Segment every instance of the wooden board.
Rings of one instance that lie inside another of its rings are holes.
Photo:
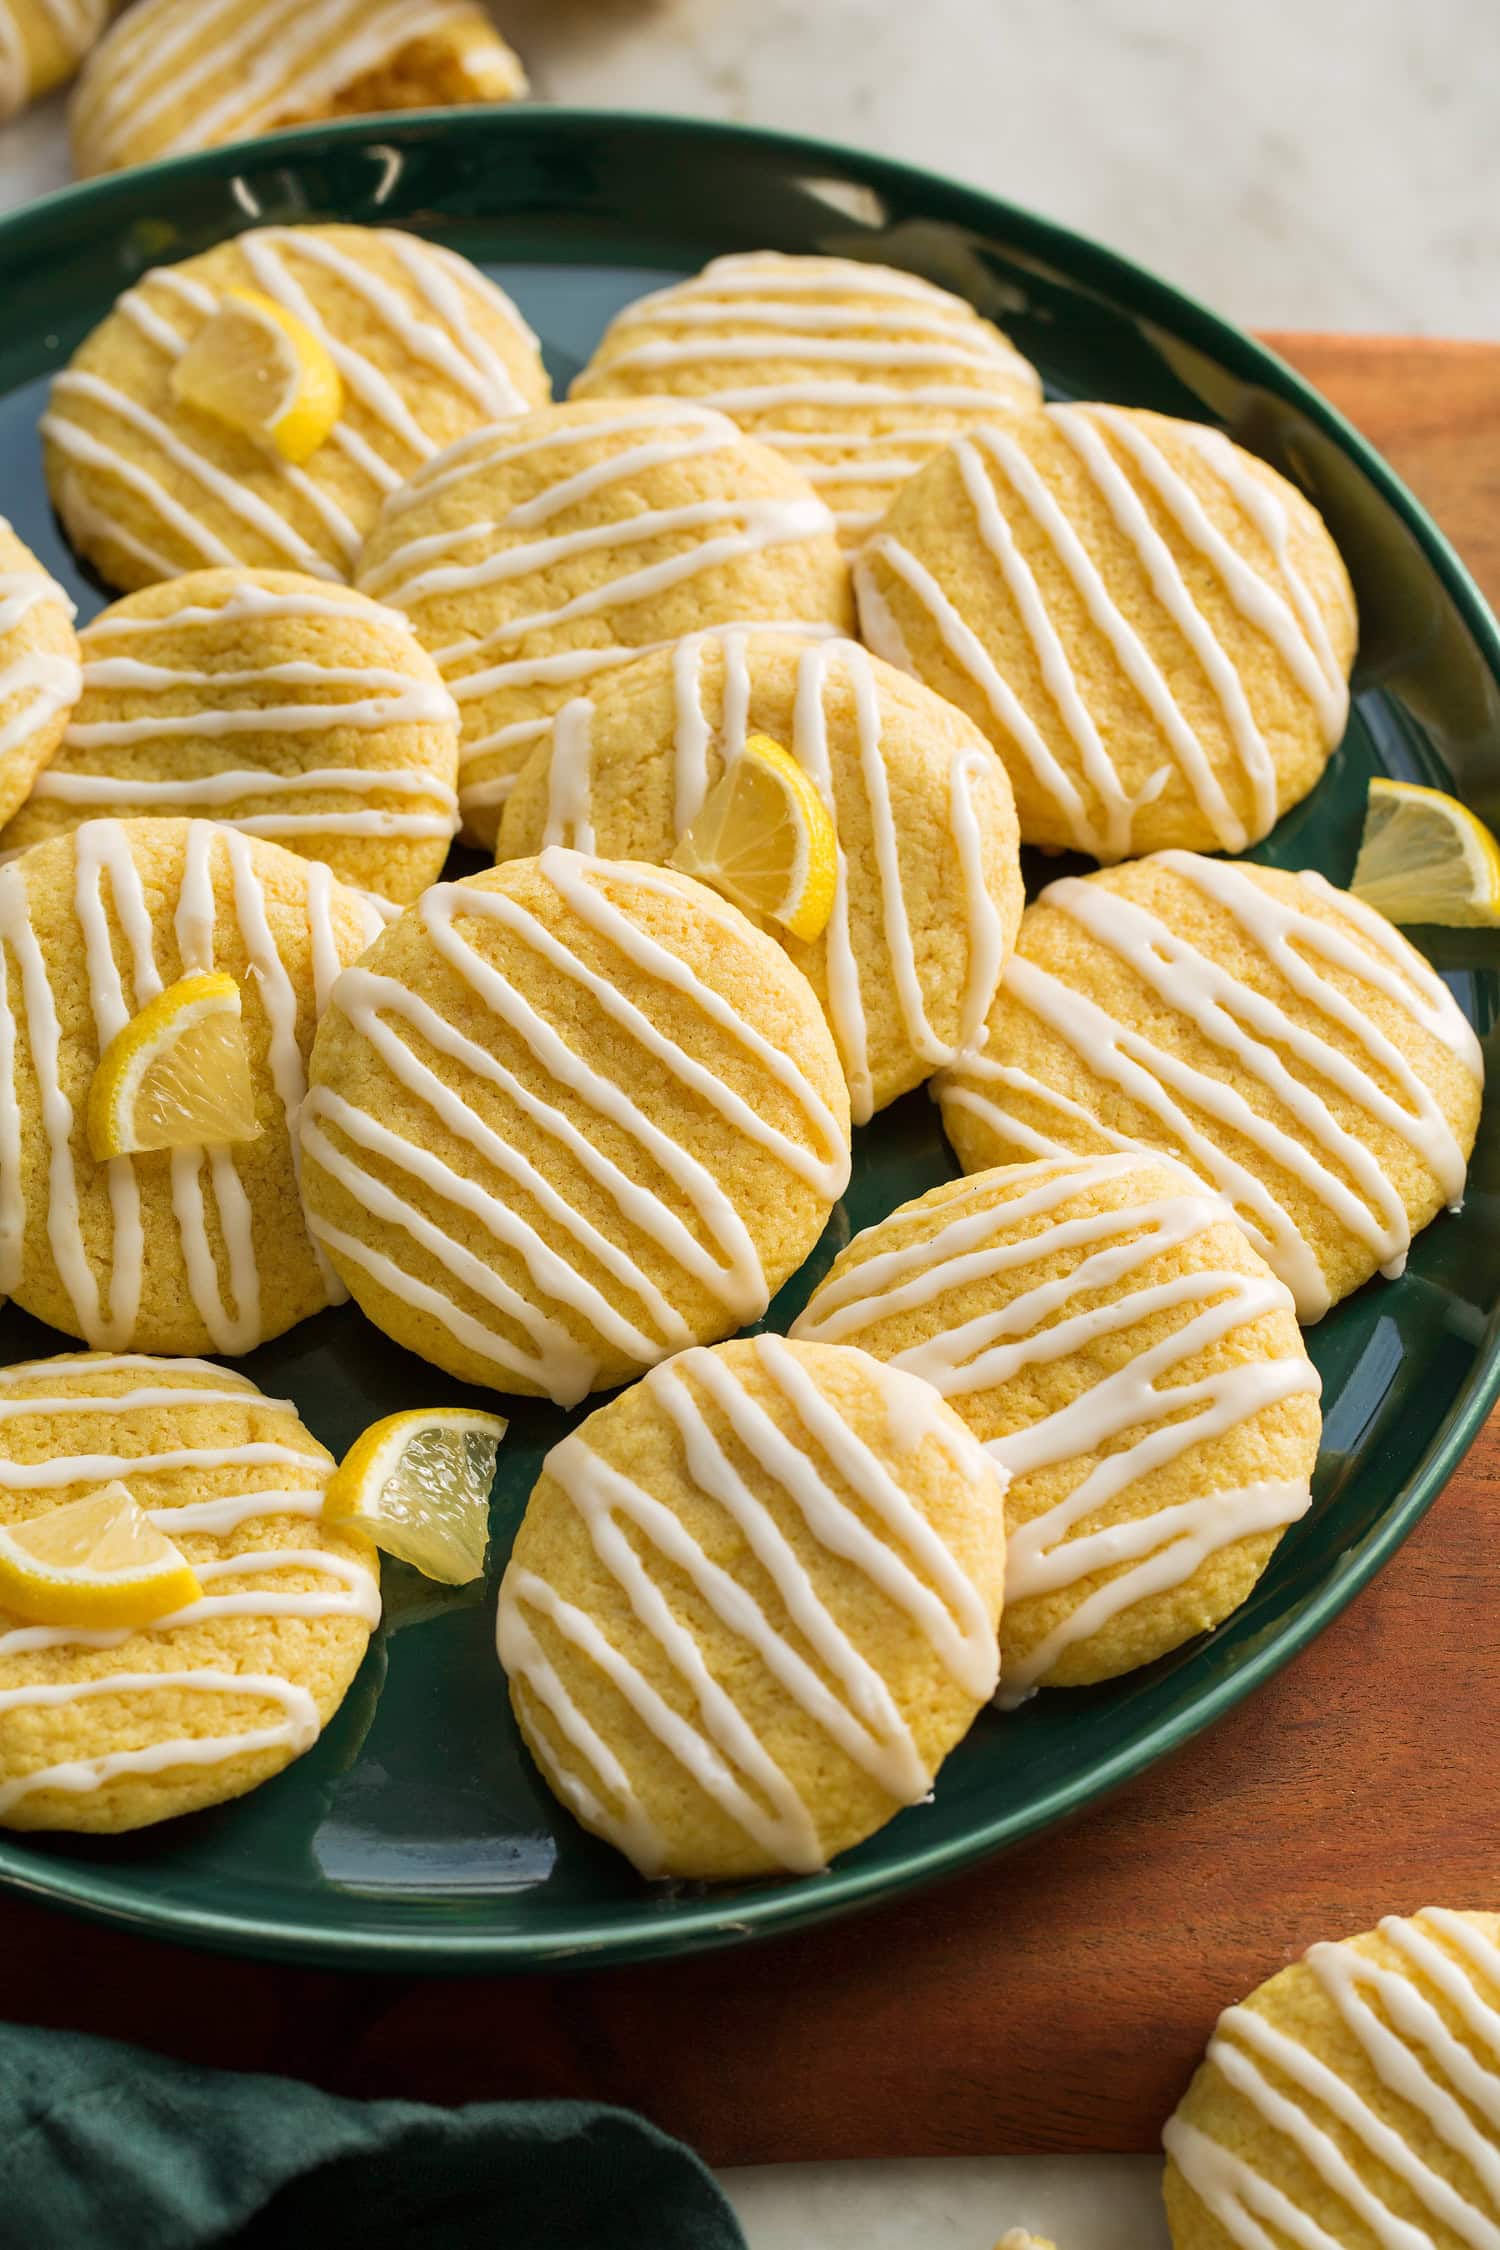
[[[817,2158],[1151,2148],[1222,2007],[1319,1937],[1361,1929],[1387,1910],[1500,1904],[1490,1820],[1499,1679],[1491,1571],[1500,1494],[1500,1421],[1383,1575],[1309,1652],[1217,1730],[1073,1828],[913,1901],[768,1945],[647,1969],[512,1982],[354,1978],[209,1959],[78,1924],[14,1899],[0,1902],[4,2013],[15,2019],[109,2032],[207,2063],[291,2072],[344,2091],[457,2100],[538,2093],[588,2094],[638,2107],[722,2164]],[[1271,338],[1362,426],[1435,510],[1494,601],[1500,599],[1500,347],[1339,338]]]

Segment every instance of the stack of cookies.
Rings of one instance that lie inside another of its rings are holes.
[[[314,1522],[321,1468],[292,1410],[188,1354],[240,1355],[346,1294],[383,1335],[467,1385],[575,1406],[615,1390],[547,1455],[499,1593],[498,1644],[519,1729],[556,1797],[647,1875],[719,1879],[814,1871],[930,1792],[940,1764],[986,1705],[1098,1683],[1169,1655],[1241,1606],[1310,1498],[1321,1420],[1302,1328],[1376,1273],[1398,1274],[1414,1233],[1460,1198],[1480,1107],[1480,1052],[1449,990],[1391,925],[1332,884],[1240,858],[1316,785],[1343,732],[1357,619],[1338,549],[1306,498],[1219,431],[1120,406],[1043,404],[1037,374],[993,324],[931,282],[852,259],[736,254],[624,311],[557,404],[535,339],[505,294],[457,255],[393,230],[269,226],[136,282],[57,379],[41,429],[51,496],[74,549],[122,596],[75,637],[67,601],[10,534],[0,564],[0,1289],[89,1349],[7,1373],[0,1408],[0,1509],[13,1524],[121,1478],[182,1533],[211,1592],[118,1643],[0,1620],[0,1817],[22,1825],[123,1828],[245,1789],[304,1748],[348,1681],[374,1614],[370,1555]],[[117,1043],[189,978],[230,980],[247,1076],[235,1131],[124,1146],[96,1121]],[[924,1086],[936,1097],[960,1175],[893,1211],[870,1169],[847,1216],[855,1133]],[[738,885],[702,837],[755,775],[781,785],[797,911]],[[1238,2195],[1193,2109],[1175,2152],[1182,2183],[1217,2211]],[[832,1228],[831,1257],[789,1334],[750,1334]],[[1086,855],[1025,904],[1020,847]],[[80,104],[105,163],[126,113],[89,95]],[[286,373],[267,404],[224,365]],[[496,862],[443,878],[456,837]]]

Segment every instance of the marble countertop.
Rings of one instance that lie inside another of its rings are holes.
[[[1474,64],[1494,47],[1494,0],[1365,0],[1262,0],[1255,9],[1199,8],[1184,0],[1073,0],[1070,6],[998,0],[500,0],[498,12],[544,99],[709,115],[821,134],[947,171],[1104,239],[1247,325],[1493,335],[1500,324],[1500,145],[1495,137],[1493,76]],[[1010,2226],[1027,2225],[1069,2250],[1166,2250],[1155,2159],[1069,2158],[803,2165],[725,2176],[756,2250],[989,2250]],[[0,208],[46,191],[69,177],[60,103],[52,102],[0,133]]]

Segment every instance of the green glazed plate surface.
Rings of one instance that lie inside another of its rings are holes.
[[[240,1804],[118,1841],[0,1840],[0,1881],[134,1928],[227,1948],[366,1967],[499,1969],[680,1952],[799,1924],[920,1885],[1048,1826],[1144,1769],[1226,1711],[1304,1646],[1372,1576],[1437,1495],[1497,1392],[1500,1130],[1492,1105],[1481,1130],[1466,1207],[1420,1237],[1403,1280],[1371,1283],[1310,1333],[1327,1417],[1313,1513],[1289,1533],[1250,1603],[1216,1634],[1146,1672],[1094,1691],[1044,1694],[1014,1715],[985,1714],[943,1770],[933,1803],[909,1810],[823,1877],[727,1890],[649,1888],[559,1812],[519,1747],[493,1650],[493,1587],[540,1460],[570,1418],[530,1403],[516,1406],[494,1497],[490,1585],[454,1595],[387,1568],[388,1615],[344,1707],[312,1754]],[[541,335],[560,391],[618,306],[722,251],[763,246],[883,258],[957,289],[1001,321],[1058,394],[1097,397],[1217,421],[1303,484],[1332,524],[1356,584],[1364,630],[1352,723],[1326,777],[1256,856],[1348,880],[1369,776],[1380,770],[1453,788],[1500,823],[1500,635],[1464,570],[1410,495],[1335,412],[1253,341],[1112,254],[988,197],[872,157],[758,132],[651,118],[522,109],[347,123],[172,163],[67,192],[0,222],[0,506],[91,614],[100,604],[61,544],[41,486],[36,429],[48,375],[147,265],[189,255],[250,224],[331,218],[408,226],[459,248],[503,280]],[[336,1454],[377,1414],[463,1394],[344,1309],[323,1315],[242,1363],[263,1388],[289,1396]],[[932,1106],[919,1094],[858,1135],[853,1185],[817,1253],[772,1309],[784,1327],[847,1235],[953,1172]],[[1434,932],[1430,950],[1483,1035],[1496,1017],[1500,951]],[[0,1361],[71,1347],[13,1309],[0,1316]]]

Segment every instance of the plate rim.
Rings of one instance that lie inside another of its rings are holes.
[[[1206,1731],[1293,1659],[1368,1585],[1432,1507],[1500,1395],[1500,1315],[1487,1323],[1470,1373],[1427,1447],[1355,1555],[1331,1566],[1321,1586],[1233,1672],[1204,1688],[1190,1714],[1170,1713],[1107,1757],[1062,1777],[1026,1809],[992,1816],[946,1842],[912,1844],[894,1865],[843,1866],[795,1883],[673,1902],[670,1914],[654,1920],[648,1891],[633,1919],[615,1928],[579,1912],[572,1935],[360,1926],[341,1929],[284,1915],[272,1923],[250,1914],[129,1895],[130,1878],[87,1862],[35,1860],[0,1831],[0,1888],[136,1935],[219,1952],[340,1969],[451,1974],[587,1968],[708,1951],[792,1931],[953,1877],[1102,1800]],[[1447,592],[1492,679],[1500,686],[1500,626],[1468,568],[1428,511],[1358,428],[1268,344],[1126,254],[1021,204],[936,171],[840,141],[754,125],[646,110],[517,104],[407,110],[296,127],[67,184],[0,217],[0,271],[15,248],[197,179],[292,164],[348,142],[478,141],[496,134],[564,143],[601,134],[722,146],[794,158],[963,209],[990,232],[1017,232],[1073,275],[1086,268],[1121,285],[1142,322],[1157,308],[1179,336],[1206,344],[1222,363],[1295,405],[1340,446],[1414,537]]]

